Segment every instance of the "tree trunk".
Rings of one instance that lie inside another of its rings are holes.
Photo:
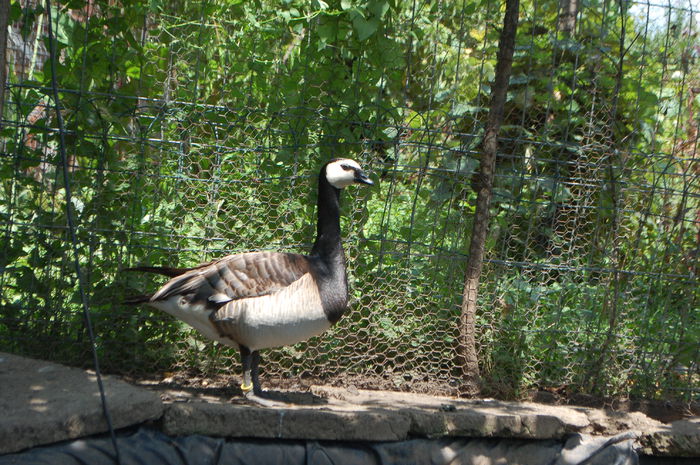
[[[578,0],[560,0],[560,7],[558,21],[558,29],[566,36],[571,36],[575,30],[578,8]]]
[[[492,90],[491,101],[486,130],[482,144],[481,162],[478,175],[476,208],[468,259],[463,293],[460,335],[460,341],[462,361],[463,385],[461,393],[468,396],[473,396],[479,394],[479,372],[475,332],[475,326],[479,280],[481,274],[485,243],[488,231],[489,213],[497,150],[497,139],[503,117],[508,84],[511,72],[519,12],[519,0],[506,0],[506,9],[503,28],[500,36],[495,78]]]

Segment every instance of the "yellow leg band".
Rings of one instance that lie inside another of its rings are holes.
[[[243,383],[240,387],[243,392],[246,393],[252,390],[253,389],[253,385],[252,383],[247,385]]]

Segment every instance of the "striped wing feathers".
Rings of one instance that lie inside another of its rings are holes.
[[[187,296],[191,304],[199,304],[204,303],[215,308],[237,299],[269,295],[287,287],[309,271],[309,264],[307,258],[298,254],[271,252],[254,252],[226,256],[217,260],[194,267],[185,273],[172,279],[153,295],[151,302],[167,299],[176,295]]]

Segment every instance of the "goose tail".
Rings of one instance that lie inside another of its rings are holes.
[[[143,294],[139,295],[130,296],[125,298],[122,303],[126,305],[137,305],[150,302],[151,298],[152,298],[152,294]]]
[[[164,275],[173,278],[182,275],[191,269],[189,268],[154,267],[152,266],[141,266],[123,269],[121,271],[132,272],[143,272]],[[130,296],[124,299],[123,304],[130,305],[137,305],[150,302],[150,301],[154,294],[142,294],[138,295]]]
[[[142,266],[123,269],[121,271],[132,272],[142,272],[158,274],[164,275],[170,277],[176,277],[188,272],[192,268],[178,268],[164,267]]]

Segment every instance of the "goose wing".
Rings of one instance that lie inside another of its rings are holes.
[[[308,258],[300,254],[271,252],[252,252],[227,256],[217,260],[197,266],[170,280],[150,298],[151,302],[162,301],[178,295],[187,296],[189,304],[204,304],[215,309],[227,303],[238,299],[268,295],[276,292],[288,286],[310,271]]]

